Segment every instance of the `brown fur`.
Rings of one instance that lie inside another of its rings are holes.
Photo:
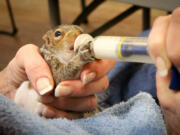
[[[88,44],[80,47],[77,53],[76,54],[72,48],[73,48],[74,42],[77,36],[83,32],[81,28],[75,25],[61,25],[59,26],[53,30],[48,31],[44,36],[45,44],[41,47],[41,51],[42,55],[49,65],[51,69],[56,85],[62,81],[66,80],[79,79],[80,77],[80,73],[84,65],[91,61],[96,60],[95,59],[92,54],[90,48]],[[58,37],[55,37],[55,31],[59,31],[63,34],[57,38]],[[70,58],[67,58],[66,60],[66,56]]]

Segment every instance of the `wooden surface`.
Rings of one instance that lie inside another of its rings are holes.
[[[6,66],[9,62],[14,56],[17,50],[22,46],[26,44],[31,43],[41,46],[43,43],[42,37],[45,32],[50,28],[50,23],[48,13],[48,2],[45,0],[10,0],[15,19],[18,29],[18,33],[15,37],[11,37],[6,35],[0,35],[0,69]],[[110,19],[126,9],[132,5],[112,1],[108,1],[99,6],[89,17],[89,24],[85,25],[81,25],[85,30],[85,32],[89,32],[101,25]],[[126,19],[110,29],[102,35],[131,36],[135,36],[141,32],[141,11],[137,11],[136,13]],[[80,0],[60,0],[61,13],[61,17],[62,23],[67,24],[71,24],[72,22],[81,11],[80,6]],[[0,30],[11,30],[10,25],[9,18],[6,5],[5,0],[0,0]],[[158,10],[152,10],[152,22],[158,15],[166,15],[166,12]],[[92,1],[88,0],[88,3]]]

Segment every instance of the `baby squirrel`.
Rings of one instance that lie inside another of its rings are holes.
[[[90,43],[82,45],[80,45],[76,51],[75,53],[74,50],[74,42],[78,35],[83,33],[83,31],[79,26],[73,25],[60,25],[54,29],[47,32],[43,37],[44,41],[45,39],[45,44],[41,47],[40,52],[41,50],[42,55],[48,64],[52,72],[54,80],[56,85],[62,81],[66,80],[79,79],[80,79],[80,74],[82,69],[84,65],[95,60],[95,59],[92,52],[91,51]],[[83,117],[88,117],[100,112],[100,108],[97,107],[94,111],[83,113]]]
[[[54,29],[47,32],[43,37],[44,41],[45,39],[45,44],[41,47],[40,52],[41,50],[42,55],[48,64],[52,72],[54,80],[56,85],[62,81],[66,80],[79,79],[80,77],[80,73],[84,65],[90,62],[95,60],[92,53],[90,48],[90,44],[81,45],[77,50],[78,51],[74,52],[74,42],[78,35],[83,33],[83,30],[79,27],[75,25],[60,25]]]

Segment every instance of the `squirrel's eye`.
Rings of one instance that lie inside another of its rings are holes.
[[[58,31],[55,32],[55,37],[58,37],[62,35],[62,32]]]

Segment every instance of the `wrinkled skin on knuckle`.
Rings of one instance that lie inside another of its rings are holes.
[[[97,102],[97,97],[96,96],[92,96],[87,100],[89,100],[87,106],[88,110],[94,110],[96,108]]]

